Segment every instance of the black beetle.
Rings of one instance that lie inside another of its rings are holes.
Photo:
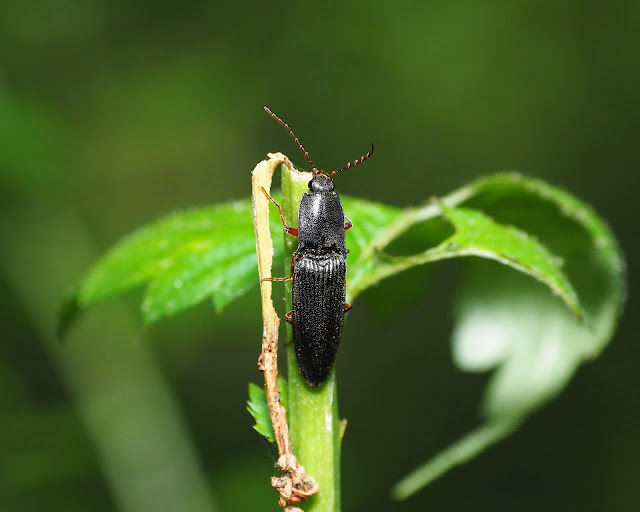
[[[334,364],[342,332],[345,312],[352,306],[345,303],[346,285],[346,259],[345,230],[353,226],[345,216],[340,198],[334,190],[333,177],[338,173],[362,163],[373,154],[373,143],[370,151],[358,159],[329,174],[319,171],[287,124],[265,107],[265,111],[285,128],[312,167],[313,176],[308,185],[309,192],[304,193],[299,204],[297,229],[286,226],[280,205],[263,189],[265,194],[277,207],[285,229],[289,234],[298,236],[298,245],[291,262],[291,276],[283,278],[267,278],[273,281],[293,280],[292,289],[292,311],[284,317],[292,326],[294,346],[301,374],[310,386],[318,386],[326,381]]]

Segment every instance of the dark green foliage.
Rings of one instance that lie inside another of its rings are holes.
[[[348,302],[378,281],[415,266],[444,259],[472,256],[501,263],[535,279],[548,289],[499,266],[474,260],[458,307],[458,322],[453,338],[456,363],[464,371],[484,371],[497,368],[483,402],[486,424],[434,458],[395,489],[396,496],[405,496],[509,434],[529,413],[559,392],[582,361],[598,354],[610,338],[623,298],[624,265],[611,232],[590,208],[562,190],[515,174],[498,174],[477,181],[423,207],[402,210],[378,203],[344,197],[345,210],[357,228],[349,232]],[[112,249],[89,274],[61,318],[65,326],[79,309],[142,285],[147,285],[141,308],[146,323],[178,312],[210,298],[217,312],[257,283],[250,200],[173,214],[130,235]],[[263,389],[251,384],[248,408],[256,420],[256,430],[272,441],[273,436]],[[420,238],[429,248],[414,255],[392,256],[385,251],[404,238]],[[452,227],[453,233],[441,241],[442,219]],[[274,216],[272,234],[281,232],[281,225]],[[278,258],[283,244],[275,244]]]

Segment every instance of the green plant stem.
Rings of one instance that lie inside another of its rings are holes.
[[[342,433],[341,421],[338,414],[337,387],[335,368],[326,382],[318,387],[310,387],[304,380],[299,371],[293,346],[291,329],[288,325],[288,337],[287,356],[289,393],[287,414],[294,453],[307,472],[318,484],[320,491],[302,506],[306,512],[340,512],[340,452]],[[308,183],[311,178],[310,173],[293,172],[282,165],[282,208],[287,226],[296,227],[298,206],[303,193],[308,192]],[[285,234],[285,275],[289,275],[291,258],[298,242],[295,237]],[[288,281],[285,301],[288,312],[291,308],[291,283]]]

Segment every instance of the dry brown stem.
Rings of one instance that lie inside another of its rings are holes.
[[[280,322],[272,302],[272,282],[262,280],[272,276],[273,245],[269,229],[269,202],[261,188],[269,193],[274,169],[282,163],[292,170],[292,165],[286,156],[280,153],[268,154],[271,159],[259,163],[252,173],[252,196],[262,308],[263,324],[262,351],[258,361],[258,367],[264,373],[266,394],[269,411],[279,455],[277,465],[284,473],[284,477],[273,477],[271,483],[281,496],[279,504],[291,512],[298,510],[287,505],[296,504],[317,492],[317,485],[298,462],[292,450],[285,409],[279,400],[277,355],[278,341],[278,333]]]

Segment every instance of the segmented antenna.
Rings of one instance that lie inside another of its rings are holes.
[[[281,125],[284,127],[304,155],[306,159],[311,166],[313,170],[314,175],[319,173],[319,171],[310,158],[308,152],[304,148],[287,124],[285,123],[276,115],[268,108],[265,105],[264,109],[267,113]]]
[[[349,162],[347,165],[340,169],[334,171],[329,175],[331,179],[338,173],[342,172],[348,169],[356,166],[362,163],[372,156],[374,149],[374,145],[372,142],[371,146],[371,150],[361,157],[353,162]]]

